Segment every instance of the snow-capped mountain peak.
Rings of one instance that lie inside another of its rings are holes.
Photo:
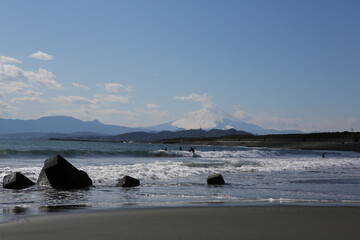
[[[240,120],[228,113],[216,108],[211,108],[205,107],[197,111],[190,112],[183,118],[176,121],[172,122],[172,126],[185,129],[210,129],[214,128],[219,129],[228,129],[233,128],[238,129],[240,126],[243,127],[246,125],[251,125],[253,124],[248,124]]]
[[[301,133],[300,131],[294,130],[270,130],[264,129],[254,124],[248,123],[243,121],[224,111],[214,107],[210,106],[205,106],[199,110],[187,113],[184,118],[165,124],[163,124],[147,128],[150,130],[157,131],[167,130],[171,131],[175,131],[181,129],[189,130],[192,129],[202,129],[206,130],[215,129],[225,130],[233,128],[237,130],[248,132],[254,134],[273,134],[296,133]]]

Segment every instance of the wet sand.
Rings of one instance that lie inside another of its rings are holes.
[[[23,219],[19,221],[0,225],[0,233],[1,239],[11,240],[20,239],[34,240],[45,239],[50,240],[79,239],[99,239],[103,240],[110,239],[278,239],[358,239],[360,232],[360,208],[350,207],[246,207],[222,208],[180,208],[146,209],[61,214],[33,217]]]

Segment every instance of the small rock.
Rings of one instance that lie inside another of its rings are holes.
[[[137,179],[133,178],[129,176],[125,176],[120,180],[119,180],[118,184],[115,186],[120,187],[133,187],[138,186],[140,185],[140,181]]]
[[[210,185],[224,185],[225,183],[225,182],[221,174],[213,174],[215,175],[211,175],[207,177],[207,184]]]
[[[4,176],[3,181],[3,188],[10,189],[22,189],[35,185],[35,183],[25,176],[19,172],[14,172],[16,173],[7,174],[9,175]]]

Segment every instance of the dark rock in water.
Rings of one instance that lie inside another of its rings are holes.
[[[14,172],[16,173],[7,174],[9,175],[4,176],[3,181],[3,188],[12,189],[22,189],[35,185],[35,183],[19,172]]]
[[[215,175],[211,175],[207,177],[207,184],[210,185],[221,185],[225,184],[225,182],[221,174],[213,174]]]
[[[86,172],[79,170],[61,156],[57,155],[46,160],[37,181],[37,185],[50,185],[54,188],[67,189],[75,189],[88,187],[92,185],[92,180],[88,176]]]
[[[120,180],[119,180],[118,184],[115,186],[120,187],[133,187],[138,186],[140,185],[140,181],[137,179],[133,178],[129,176],[125,176]]]

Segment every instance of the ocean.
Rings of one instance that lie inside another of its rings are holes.
[[[257,148],[209,146],[195,146],[195,156],[187,150],[192,146],[187,146],[167,145],[128,143],[31,140],[0,140],[0,179],[12,172],[20,172],[35,182],[46,159],[55,155],[60,154],[77,168],[86,171],[93,182],[93,186],[88,189],[74,190],[59,190],[44,186],[35,186],[21,190],[11,190],[0,187],[0,223],[14,221],[28,216],[59,213],[70,211],[91,211],[115,209],[210,206],[266,206],[289,205],[324,206],[360,206],[360,153],[331,151],[315,151]],[[124,188],[116,187],[117,181],[126,175],[140,179],[140,187]],[[223,174],[226,184],[222,186],[208,186],[206,182],[207,176],[217,173]],[[325,158],[321,157],[325,152]]]

